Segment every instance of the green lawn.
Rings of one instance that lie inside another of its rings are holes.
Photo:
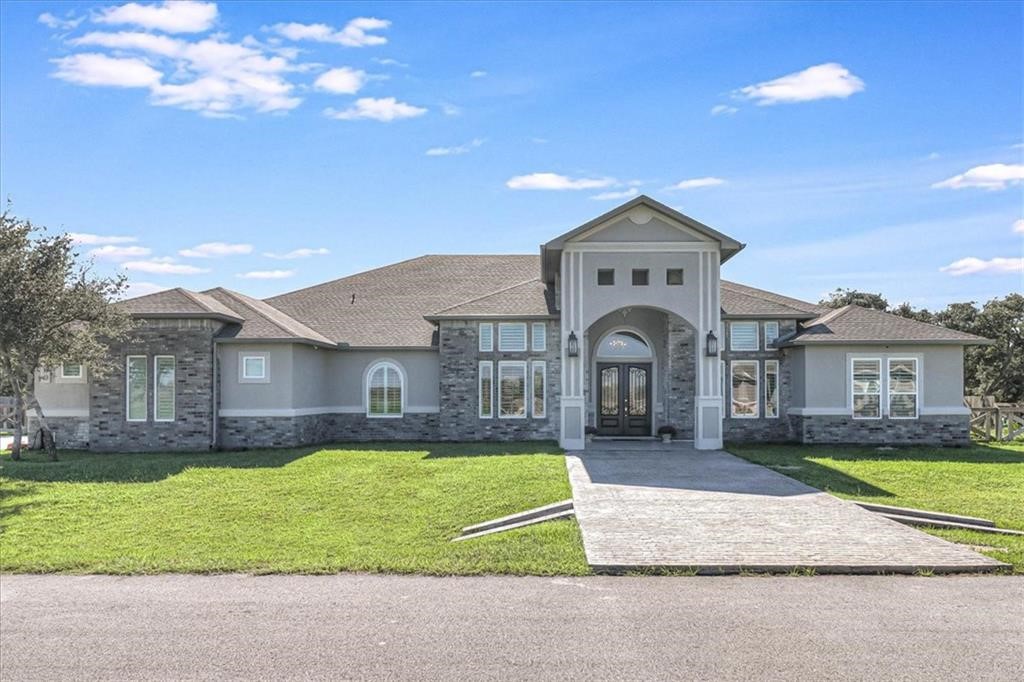
[[[61,453],[61,462],[49,463],[42,454],[30,453],[27,461],[12,462],[7,454],[0,458],[0,570],[20,572],[141,573],[172,572],[412,572],[430,574],[583,574],[589,572],[575,520],[557,521],[459,543],[448,542],[463,526],[571,497],[562,453],[553,444],[444,444],[353,445],[207,454],[115,454]]]
[[[978,444],[967,448],[901,448],[885,451],[867,447],[734,445],[727,448],[730,452],[844,498],[987,518],[1006,528],[1024,530],[1024,444]],[[928,529],[932,533],[952,541],[976,546],[985,554],[1014,565],[1014,573],[1024,573],[1024,537],[975,532]]]

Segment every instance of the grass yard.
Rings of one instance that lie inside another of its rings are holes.
[[[50,463],[40,453],[29,453],[27,461],[12,462],[7,454],[0,457],[0,570],[12,572],[136,573],[179,572],[325,573],[342,571],[411,572],[440,575],[497,574],[582,574],[589,573],[576,521],[557,521],[459,543],[448,542],[463,526],[571,497],[563,455],[553,444],[444,444],[354,445],[224,453],[184,454],[115,454],[61,453],[61,462]]]
[[[999,527],[1024,530],[1024,444],[976,444],[967,448],[934,448],[912,447],[883,451],[871,447],[734,445],[727,448],[732,453],[844,498],[993,519]],[[932,534],[957,542],[977,547],[983,554],[1014,565],[1014,573],[1024,573],[1024,537],[965,531],[929,529]]]

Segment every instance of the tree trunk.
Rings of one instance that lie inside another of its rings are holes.
[[[39,421],[39,429],[41,433],[42,448],[46,450],[50,457],[51,461],[58,461],[57,452],[53,433],[48,424],[42,409],[33,391],[30,395],[30,400],[29,404],[30,408],[34,410]]]
[[[23,426],[25,414],[23,397],[19,386],[15,381],[14,385],[15,391],[15,412],[14,439],[12,447],[11,459],[18,462],[21,458],[21,445],[23,434]]]

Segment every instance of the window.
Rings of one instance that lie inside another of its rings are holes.
[[[608,334],[602,340],[597,350],[597,356],[607,358],[646,358],[651,357],[651,351],[647,343],[637,334],[630,331],[623,330]]]
[[[175,421],[175,356],[154,356],[154,421]]]
[[[267,381],[267,359],[265,355],[247,355],[241,357],[241,379],[244,381]]]
[[[526,418],[526,398],[525,394],[527,374],[526,369],[526,362],[517,361],[513,362],[500,362],[498,372],[499,388],[499,418]]]
[[[881,384],[881,360],[876,358],[860,358],[852,360],[852,393],[853,419],[877,419],[881,417],[880,406]]]
[[[79,363],[63,363],[61,366],[61,379],[79,379],[83,377],[83,366]]]
[[[679,268],[670,268],[666,270],[666,285],[671,286],[682,286],[684,283],[683,269]]]
[[[918,415],[918,380],[917,358],[888,358],[888,411],[891,419],[916,419]]]
[[[598,269],[597,274],[597,281],[598,285],[605,286],[615,285],[614,269]]]
[[[754,321],[730,322],[730,350],[735,351],[757,351],[759,346],[758,341],[758,323]]]
[[[765,360],[765,418],[777,418],[779,415],[779,362],[776,360]]]
[[[645,269],[632,269],[632,286],[647,286],[649,283],[649,270]]]
[[[479,324],[479,345],[478,350],[482,352],[493,352],[493,323],[488,322]]]
[[[532,334],[531,338],[532,344],[531,348],[535,352],[542,352],[546,350],[546,324],[542,322],[532,323]]]
[[[731,406],[731,416],[737,418],[757,418],[759,414],[758,396],[759,392],[758,385],[758,361],[732,361],[731,366],[731,395],[732,399]]]
[[[527,351],[527,327],[526,323],[500,323],[498,326],[498,347],[499,351]]]
[[[367,417],[401,417],[403,413],[403,378],[398,366],[390,362],[380,362],[371,367],[368,373],[367,384]]]
[[[532,416],[536,418],[544,418],[546,415],[546,375],[545,371],[546,363],[542,361],[535,361],[531,363],[532,383]]]
[[[765,350],[770,350],[772,345],[779,337],[779,321],[770,321],[764,323],[764,338]]]
[[[134,422],[144,422],[148,419],[147,406],[148,375],[147,364],[147,357],[143,355],[135,355],[126,357],[126,420]]]
[[[478,402],[480,418],[493,418],[493,363],[490,361],[483,361],[479,363],[478,376],[478,387],[479,397]]]

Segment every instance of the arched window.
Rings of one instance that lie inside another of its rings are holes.
[[[373,365],[367,373],[366,388],[366,405],[368,417],[399,417],[403,416],[404,400],[404,376],[399,366],[392,362],[382,361]]]
[[[628,358],[646,358],[651,357],[651,350],[646,342],[637,334],[631,331],[621,330],[609,334],[603,338],[597,350],[597,357],[613,358],[617,357]]]

